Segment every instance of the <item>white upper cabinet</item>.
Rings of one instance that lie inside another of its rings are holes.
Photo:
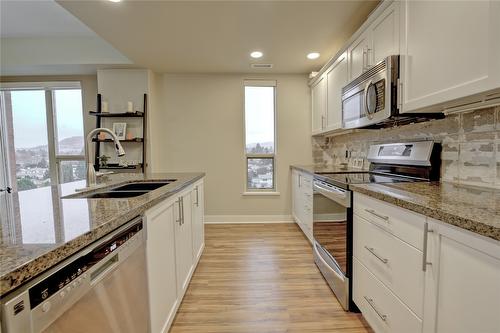
[[[397,1],[392,3],[378,15],[368,27],[364,31],[348,48],[349,80],[353,80],[374,65],[390,55],[396,55],[400,53],[399,32],[399,11],[400,5]]]
[[[373,22],[370,28],[372,44],[368,52],[369,66],[374,65],[391,55],[397,55],[400,53],[399,32],[399,12],[400,6],[399,2],[394,2]]]
[[[311,87],[312,107],[312,131],[313,135],[316,134],[321,133],[325,127],[326,113],[326,80],[324,75]]]
[[[348,81],[347,58],[347,53],[344,52],[335,62],[330,69],[326,71],[327,87],[327,100],[326,123],[326,131],[330,131],[338,129],[342,127],[342,107],[341,96],[342,88],[346,85]]]
[[[357,77],[365,71],[368,66],[368,54],[371,44],[369,31],[367,30],[358,37],[348,48],[348,55],[349,77],[349,81]]]
[[[441,111],[445,108],[450,108],[460,104],[464,104],[464,100],[453,103],[449,101],[477,94],[476,98],[470,98],[467,102],[478,102],[480,98],[478,94],[500,87],[500,1],[489,1],[406,1],[402,2],[400,30],[401,42],[401,79],[403,83],[403,92],[402,96],[403,112]]]

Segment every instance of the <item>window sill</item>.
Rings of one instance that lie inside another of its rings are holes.
[[[248,192],[244,192],[243,191],[242,196],[280,196],[280,192],[262,191],[250,191]]]

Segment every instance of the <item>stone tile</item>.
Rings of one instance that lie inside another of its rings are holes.
[[[462,126],[465,133],[471,132],[486,131],[493,131],[495,128],[495,108],[486,108],[484,109],[476,110],[472,112],[464,113],[462,115]]]
[[[498,130],[500,130],[500,106],[498,106],[494,109],[496,109],[496,118],[495,116],[496,128]]]
[[[496,141],[496,176],[495,187],[500,188],[500,134],[499,132],[499,136]]]
[[[455,182],[459,182],[459,158],[460,144],[458,139],[458,135],[454,135],[445,138],[442,143],[442,150],[441,157],[442,161],[441,172],[441,179],[445,181]]]
[[[494,141],[475,141],[469,142],[460,143],[459,154],[459,183],[464,184],[478,186],[486,186],[490,187],[494,186],[496,176],[495,159],[495,146]]]

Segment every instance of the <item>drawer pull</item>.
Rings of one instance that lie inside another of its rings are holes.
[[[373,301],[373,299],[369,298],[366,296],[364,296],[364,298],[372,308],[379,317],[385,322],[387,319],[387,315],[381,314],[377,309]]]
[[[390,220],[388,216],[384,216],[377,213],[374,210],[370,209],[365,209],[365,211],[377,217],[386,221]]]
[[[383,258],[376,253],[374,249],[375,248],[372,248],[365,246],[366,251],[367,250],[378,259],[385,264],[389,263],[388,262],[388,259]]]
[[[428,234],[433,232],[433,230],[428,228],[428,223],[425,223],[424,228],[423,246],[422,265],[422,269],[425,273],[428,265],[432,265],[431,263],[427,261],[428,249]]]

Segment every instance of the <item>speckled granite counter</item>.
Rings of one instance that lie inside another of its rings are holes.
[[[177,181],[141,196],[123,199],[78,199],[61,197],[75,193],[74,189],[85,187],[85,181],[80,181],[66,184],[19,192],[12,194],[12,207],[13,217],[1,222],[0,265],[0,296],[8,293],[93,242],[119,227],[148,209],[203,177],[205,173],[167,173],[146,175],[138,174],[119,174],[102,177],[101,183],[111,186],[130,181],[177,179]]]
[[[358,172],[362,172],[367,170],[354,168],[346,166],[334,165],[291,165],[290,167],[310,174],[335,173]]]
[[[471,187],[449,183],[431,182],[416,182],[414,183],[379,184],[372,184],[350,185],[353,191],[362,193],[372,197],[430,217],[493,239],[500,241],[500,191],[494,189]]]

